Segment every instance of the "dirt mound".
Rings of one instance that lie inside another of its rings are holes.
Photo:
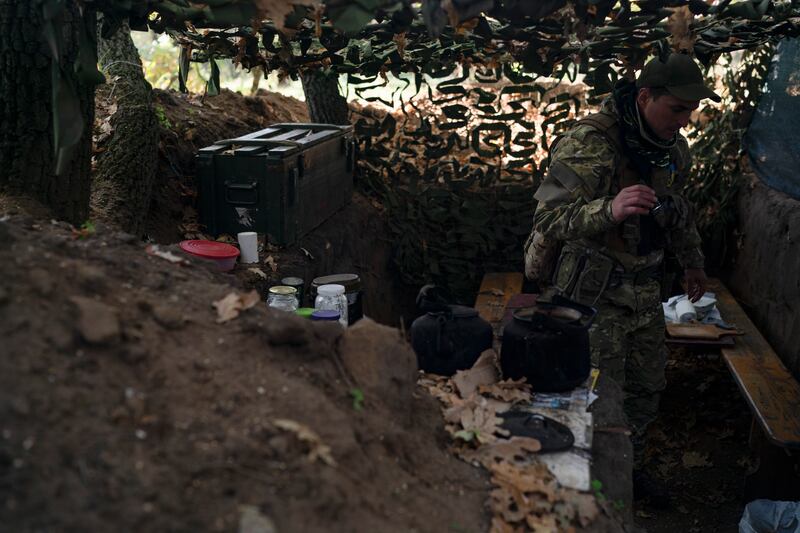
[[[246,96],[224,89],[217,97],[158,90],[154,93],[154,105],[160,126],[157,175],[147,221],[147,236],[156,242],[169,243],[181,240],[186,232],[195,231],[197,219],[196,206],[197,187],[194,181],[194,158],[198,150],[220,140],[238,136],[265,128],[271,124],[285,122],[308,122],[309,118],[305,102],[276,93],[261,91],[255,96]],[[113,134],[110,118],[117,108],[110,98],[112,87],[104,86],[98,89],[96,97],[96,113],[94,129],[95,150],[102,150],[104,141]],[[103,206],[92,202],[92,220],[103,220]]]
[[[0,489],[3,495],[0,523],[10,531],[55,530],[88,531],[232,531],[243,525],[281,531],[479,531],[489,526],[484,504],[488,487],[486,475],[445,452],[446,439],[436,401],[414,387],[414,358],[396,330],[367,322],[347,333],[267,309],[261,302],[230,322],[219,324],[212,303],[236,289],[236,278],[196,261],[183,266],[147,253],[135,237],[100,227],[77,233],[68,226],[15,215],[0,222],[0,323],[3,345],[0,361]]]

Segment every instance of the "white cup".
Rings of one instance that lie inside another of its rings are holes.
[[[258,263],[258,247],[257,232],[241,232],[236,235],[237,237],[241,252],[240,259],[240,263]]]
[[[677,302],[676,307],[676,314],[678,318],[679,322],[683,323],[691,321],[697,319],[697,313],[691,301],[685,299]]]

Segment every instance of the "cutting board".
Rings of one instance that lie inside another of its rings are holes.
[[[725,329],[713,324],[685,323],[678,324],[668,323],[666,327],[670,337],[677,338],[691,339],[714,340],[719,340],[721,337],[735,335],[743,335],[741,331],[734,329]]]

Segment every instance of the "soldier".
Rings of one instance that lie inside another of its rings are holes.
[[[634,450],[634,492],[638,497],[648,490],[659,499],[668,497],[640,470],[646,426],[656,417],[660,392],[664,389],[666,354],[660,280],[666,249],[674,253],[683,268],[689,296],[694,302],[705,292],[704,260],[690,205],[679,193],[692,164],[686,140],[679,132],[704,97],[719,101],[719,97],[703,84],[702,71],[688,55],[671,54],[665,62],[657,58],[646,64],[636,82],[620,81],[602,104],[601,111],[578,121],[555,145],[546,177],[534,195],[538,202],[532,234],[526,245],[526,272],[552,250],[555,243],[562,243],[549,291],[559,293],[577,301],[596,306],[599,312],[590,332],[593,365],[618,382],[625,391],[624,409],[631,427]]]

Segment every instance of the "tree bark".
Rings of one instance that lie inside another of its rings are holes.
[[[84,23],[75,0],[68,0],[62,31],[64,43],[62,61],[68,77],[77,89],[81,113],[85,126],[81,137],[74,149],[71,161],[61,176],[56,176],[53,131],[53,94],[52,90],[51,55],[43,36],[42,4],[29,0],[0,0],[0,193],[32,197],[50,207],[55,217],[77,224],[85,221],[89,211],[91,129],[94,113],[94,86],[79,83],[72,68],[78,51],[80,25]],[[94,16],[88,13],[84,17]]]
[[[107,78],[112,99],[118,108],[111,118],[112,133],[98,158],[91,200],[93,211],[98,217],[119,227],[125,231],[139,236],[143,234],[157,169],[159,125],[153,105],[152,88],[145,78],[140,57],[131,37],[129,26],[126,21],[111,38],[98,40],[98,58],[101,69]]]
[[[312,122],[344,125],[350,123],[348,117],[349,111],[346,99],[339,92],[337,74],[327,74],[319,69],[302,71],[301,78],[307,105]]]

